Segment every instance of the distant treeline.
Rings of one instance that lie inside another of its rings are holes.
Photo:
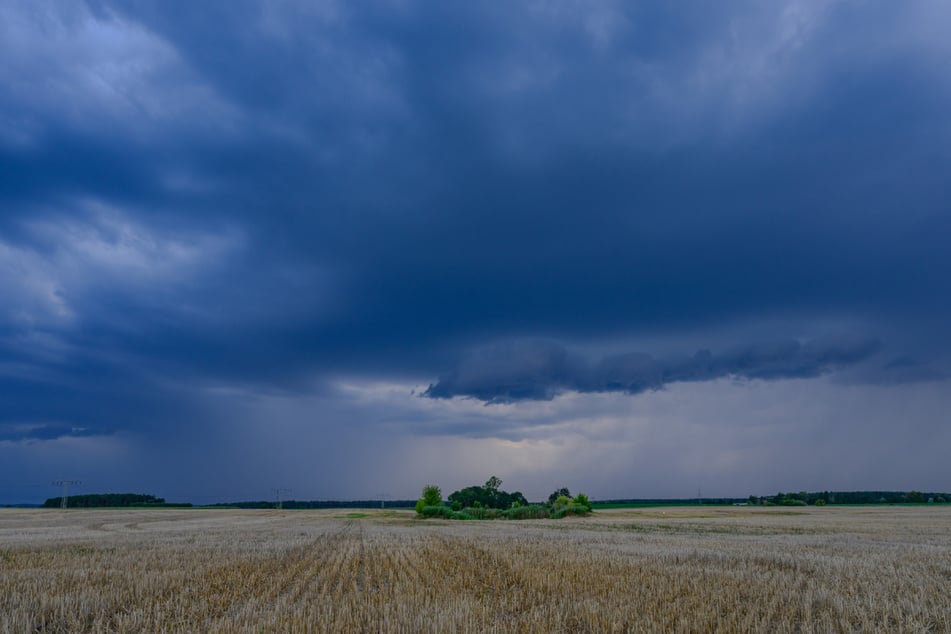
[[[925,503],[944,503],[951,502],[951,494],[945,493],[910,491],[838,491],[804,492],[794,493],[779,493],[774,496],[767,496],[763,497],[749,496],[748,501],[754,504],[796,505],[835,504],[886,504]]]
[[[715,505],[749,504],[756,505],[778,505],[867,504],[951,503],[951,493],[909,491],[824,491],[814,492],[780,493],[769,496],[750,496],[746,498],[632,498],[597,500],[592,502],[595,507],[626,506],[679,506],[692,504]],[[108,494],[83,494],[68,497],[68,508],[134,507],[169,508],[187,508],[193,505],[189,503],[167,503],[165,499],[145,494],[112,493]],[[285,509],[386,508],[415,508],[417,500],[311,500],[307,501],[289,500],[280,504]],[[250,501],[212,504],[207,506],[249,509],[273,509],[278,503],[272,501]],[[61,496],[45,500],[42,508],[60,508],[62,500]]]
[[[67,497],[67,506],[71,508],[134,507],[188,508],[193,505],[189,503],[167,503],[164,499],[152,495],[127,493],[111,493],[107,494],[84,494]],[[42,506],[44,508],[59,508],[62,504],[62,497],[54,497],[46,500]]]
[[[748,504],[755,505],[785,505],[790,506],[824,504],[895,504],[918,503],[951,503],[951,494],[945,493],[910,491],[838,491],[804,492],[780,493],[769,496],[758,496],[752,495],[746,498],[711,498],[707,497],[682,499],[653,498],[593,500],[594,507],[627,506],[677,506],[693,504],[716,505]]]
[[[748,498],[692,498],[686,499],[680,498],[676,499],[662,498],[639,498],[635,499],[621,499],[593,500],[592,503],[595,507],[618,506],[679,506],[695,504],[716,505],[731,505],[737,503],[747,502]]]
[[[286,509],[322,509],[345,508],[414,508],[417,500],[351,500],[347,501],[333,500],[314,500],[306,501],[289,500],[281,502],[281,508]],[[247,509],[274,509],[278,504],[272,500],[270,501],[253,501],[222,503],[207,505],[213,507],[225,507]]]

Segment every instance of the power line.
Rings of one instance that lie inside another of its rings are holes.
[[[272,489],[275,494],[277,501],[277,509],[282,509],[282,493],[288,493],[292,490],[289,488],[276,487]]]
[[[65,479],[61,480],[55,480],[50,483],[54,486],[63,486],[63,494],[61,498],[61,509],[65,510],[67,508],[68,492],[69,486],[74,485],[81,485],[83,481],[77,480],[70,480]]]

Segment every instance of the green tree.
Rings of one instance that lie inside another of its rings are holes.
[[[559,497],[563,497],[570,498],[571,496],[569,489],[566,487],[562,487],[551,494],[548,498],[548,504],[554,505],[556,501]]]
[[[442,496],[440,487],[433,485],[426,485],[423,489],[422,496],[417,502],[415,509],[418,514],[422,514],[425,507],[438,507],[443,506]]]
[[[458,502],[463,508],[472,507],[476,507],[477,502],[479,506],[491,506],[493,501],[487,490],[483,487],[479,486],[470,486],[454,492],[447,497],[452,502]]]
[[[517,491],[511,493],[504,491],[499,488],[502,482],[499,478],[493,476],[482,486],[470,486],[452,493],[447,498],[452,503],[457,503],[463,508],[475,508],[480,507],[498,509],[508,509],[516,502],[522,506],[528,505],[528,502],[522,493]]]
[[[442,505],[442,496],[440,487],[433,485],[424,486],[422,499],[424,500],[426,506],[438,506]]]

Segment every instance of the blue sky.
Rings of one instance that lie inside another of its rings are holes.
[[[217,2],[182,4],[113,1],[0,3],[0,407],[0,502],[38,501],[55,494],[51,479],[81,478],[85,492],[142,491],[195,502],[267,498],[273,487],[290,487],[294,498],[414,497],[430,481],[449,491],[496,475],[533,499],[564,485],[597,498],[764,494],[801,489],[951,489],[950,365],[951,81],[947,73],[949,8],[934,2],[478,3]]]

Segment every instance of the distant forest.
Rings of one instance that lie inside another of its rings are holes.
[[[690,504],[719,505],[743,504],[792,506],[834,504],[840,505],[855,504],[900,504],[951,503],[951,493],[907,491],[824,491],[818,492],[779,493],[768,496],[750,496],[746,498],[721,498],[705,497],[688,499],[658,498],[633,498],[600,500],[592,501],[595,508],[608,508],[612,506],[670,506]],[[145,494],[119,493],[104,494],[88,494],[68,496],[68,508],[146,507],[151,508],[186,508],[194,506],[189,503],[169,503],[163,498]],[[308,501],[289,500],[281,502],[281,507],[285,509],[385,508],[414,508],[417,500],[312,500]],[[273,509],[278,505],[274,500],[221,503],[207,505],[214,508]],[[60,508],[62,500],[61,496],[45,500],[42,508]]]
[[[287,500],[280,503],[282,509],[322,509],[345,508],[415,508],[416,500],[316,500],[307,501]],[[250,509],[273,509],[277,504],[274,500],[269,501],[253,501],[222,503],[207,505],[211,507],[220,507]]]
[[[820,492],[777,493],[777,495],[760,498],[751,495],[748,502],[755,503],[783,505],[848,504],[891,504],[914,503],[945,503],[951,501],[951,494],[945,493],[910,491],[906,492],[888,491],[826,491]]]
[[[91,508],[124,507],[173,508],[187,508],[193,505],[189,503],[167,503],[164,498],[159,498],[152,495],[127,493],[111,493],[107,494],[85,494],[68,496],[66,505],[70,508]],[[62,497],[54,497],[46,500],[42,506],[44,508],[60,508],[62,504]]]
[[[667,499],[661,498],[639,499],[615,499],[593,501],[596,507],[635,505],[650,506],[696,504],[713,505],[747,504],[752,505],[772,505],[791,506],[837,504],[841,505],[858,504],[901,504],[944,503],[951,502],[951,494],[947,493],[908,491],[835,491],[803,492],[787,493],[780,492],[775,495],[763,496],[750,495],[746,498],[720,498],[704,497],[688,499]]]

